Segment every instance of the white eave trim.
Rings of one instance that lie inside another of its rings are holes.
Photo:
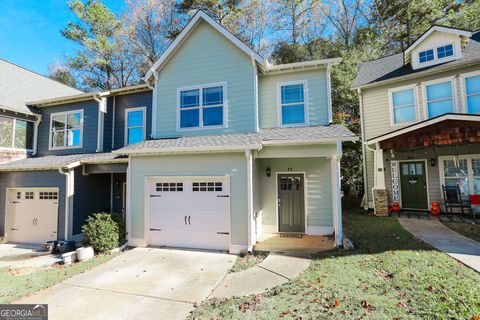
[[[261,143],[266,146],[277,145],[294,145],[311,144],[315,144],[332,143],[349,141],[352,142],[358,141],[360,139],[359,138],[355,136],[353,137],[337,137],[331,138],[309,139],[307,140],[303,139],[281,140],[265,140]]]
[[[208,23],[248,55],[253,57],[261,66],[266,66],[267,60],[246,45],[203,11],[199,10],[188,23],[181,32],[169,46],[167,49],[154,64],[145,75],[144,80],[147,81],[152,77],[154,71],[158,71],[175,51],[179,45],[181,45],[184,40],[189,34],[193,27],[195,27],[200,20],[201,19]]]
[[[309,61],[284,64],[277,65],[267,64],[267,66],[264,70],[264,74],[276,72],[289,71],[299,69],[299,70],[318,67],[326,67],[334,65],[341,63],[342,58],[333,58],[331,59],[315,60]]]
[[[194,147],[174,148],[149,148],[134,150],[124,150],[120,149],[112,152],[114,153],[131,155],[129,154],[148,154],[181,153],[194,153],[198,152],[225,151],[235,151],[254,150],[261,150],[262,146],[260,145],[250,145],[246,146],[233,146],[229,147],[223,146]]]
[[[364,142],[368,145],[374,144],[397,136],[416,130],[447,120],[473,121],[480,122],[480,116],[470,115],[448,114],[442,116],[421,122],[421,123],[416,124],[397,130],[385,135]]]

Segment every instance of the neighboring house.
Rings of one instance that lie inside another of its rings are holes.
[[[361,64],[352,88],[357,89],[360,99],[364,162],[365,186],[365,209],[374,207],[373,189],[387,190],[389,204],[396,201],[405,209],[428,210],[433,201],[443,202],[442,186],[459,186],[463,195],[480,194],[480,33],[434,25],[403,52]]]
[[[331,124],[330,69],[340,59],[332,59],[282,65],[272,65],[245,45],[203,12],[199,11],[145,76],[146,85],[56,99],[32,102],[43,114],[38,136],[38,156],[0,166],[0,211],[5,205],[5,190],[9,190],[9,199],[29,199],[31,190],[22,193],[22,187],[54,188],[58,207],[45,211],[57,213],[59,239],[80,239],[82,223],[90,213],[100,210],[125,212],[129,244],[133,246],[157,245],[231,251],[251,250],[260,237],[273,233],[297,233],[315,235],[336,235],[336,245],[342,245],[342,225],[340,181],[340,159],[342,155],[342,141],[356,141],[356,137],[344,127]],[[20,209],[9,204],[7,208],[7,224],[10,213]],[[4,227],[7,240],[11,231]]]
[[[23,158],[35,152],[34,137],[36,133],[36,126],[42,118],[34,109],[28,107],[24,102],[40,99],[44,99],[82,93],[80,91],[4,60],[0,58],[0,163],[4,163],[10,161]]]

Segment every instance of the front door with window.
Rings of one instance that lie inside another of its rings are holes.
[[[425,163],[422,161],[413,161],[411,162],[401,162],[401,181],[401,189],[402,207],[409,209],[428,209],[427,180],[426,181]]]
[[[279,232],[298,232],[305,233],[305,212],[304,189],[304,178],[303,174],[278,174],[278,208]]]

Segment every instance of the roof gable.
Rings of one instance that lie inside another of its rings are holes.
[[[427,30],[404,51],[404,64],[412,63],[412,54],[417,48],[421,47],[423,43],[436,34],[443,34],[445,38],[459,38],[462,52],[472,34],[470,31],[460,29],[434,25]],[[448,42],[443,44],[449,44]]]
[[[191,19],[181,32],[170,45],[167,49],[154,64],[145,75],[145,79],[146,81],[151,78],[154,72],[162,68],[163,66],[175,52],[195,29],[194,27],[198,25],[202,21],[206,22],[224,36],[246,54],[254,58],[256,62],[263,66],[267,66],[267,60],[246,45],[203,11],[199,10]]]

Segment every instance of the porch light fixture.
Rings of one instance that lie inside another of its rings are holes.
[[[430,161],[430,165],[433,167],[435,167],[436,163],[436,159],[435,158],[431,158]]]
[[[269,167],[267,167],[266,172],[267,177],[270,177],[271,175],[271,168]]]

